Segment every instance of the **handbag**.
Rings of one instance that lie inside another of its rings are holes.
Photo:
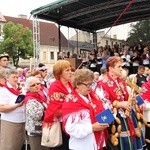
[[[61,145],[62,145],[63,141],[62,143],[62,136],[61,125],[59,121],[52,123],[52,125],[49,125],[49,123],[44,123],[44,125],[42,129],[42,135],[41,144],[42,146],[51,147],[57,147]]]

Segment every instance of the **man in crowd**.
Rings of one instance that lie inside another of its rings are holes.
[[[100,76],[99,72],[94,72],[94,80],[92,84],[92,88],[94,91],[97,85],[98,80],[99,82],[99,76]]]
[[[138,71],[136,76],[137,80],[137,84],[139,87],[143,86],[141,85],[147,81],[147,79],[145,75],[144,77],[145,67],[143,65],[141,65],[138,67]]]
[[[0,54],[0,68],[8,68],[9,59],[9,55],[6,53],[2,53],[4,54]]]

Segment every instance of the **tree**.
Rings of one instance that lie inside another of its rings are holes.
[[[1,52],[5,52],[9,54],[9,55],[12,59],[14,66],[18,67],[19,59],[20,58],[26,59],[32,56],[33,56],[33,47],[32,36],[32,32],[28,27],[24,28],[23,25],[19,24],[15,24],[11,22],[9,22],[4,25],[3,30],[4,39],[0,44],[0,46]]]
[[[126,41],[128,41],[126,42],[130,45],[137,45],[141,43],[142,45],[146,45],[145,46],[150,44],[150,20],[143,20],[145,21],[140,21],[135,24],[131,24],[131,28],[132,28],[129,34],[129,36]]]

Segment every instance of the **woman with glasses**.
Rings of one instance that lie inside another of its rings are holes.
[[[40,90],[41,86],[40,86],[41,84],[38,78],[34,77],[28,77],[25,84],[26,85],[27,93],[26,91],[26,96],[24,101],[26,113],[26,117],[25,128],[27,132],[28,138],[29,136],[29,141],[31,150],[47,150],[47,148],[42,146],[41,145],[42,126],[42,123],[44,115],[44,111],[46,107],[46,101],[47,101],[46,97],[41,94]]]
[[[16,100],[20,92],[18,89],[18,74],[16,69],[9,69],[6,75],[6,79],[7,81],[5,85],[1,88],[0,93],[0,105],[2,106],[1,109],[1,124],[0,147],[1,150],[21,150],[21,148],[24,142],[24,136],[25,130],[24,126],[25,118],[25,110],[23,105],[21,104],[23,103],[16,103]]]
[[[72,81],[72,70],[70,62],[66,60],[58,60],[53,67],[53,73],[56,80],[52,83],[49,89],[49,91],[48,95],[50,99],[50,102],[47,109],[46,110],[44,120],[45,122],[50,123],[57,121],[63,122],[62,121],[62,106],[65,98],[72,90],[71,79]],[[63,145],[62,145],[53,149],[57,150],[69,150],[68,144],[69,138],[68,134],[67,136],[62,130]]]
[[[43,79],[41,71],[37,70],[36,70],[32,72],[32,76],[33,76],[39,79],[41,84],[41,93],[46,97],[48,97],[48,89],[44,86],[43,81]]]
[[[103,148],[105,141],[106,136],[106,132],[103,130],[105,129],[110,125],[106,124],[101,124],[97,122],[95,116],[99,113],[104,110],[102,103],[98,97],[96,97],[96,96],[92,90],[92,85],[94,77],[94,76],[93,72],[88,69],[79,69],[75,71],[73,82],[73,86],[75,90],[70,93],[66,98],[62,108],[63,122],[64,128],[66,132],[70,136],[69,143],[69,149],[72,150],[99,150]]]

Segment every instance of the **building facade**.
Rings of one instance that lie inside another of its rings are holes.
[[[43,63],[51,68],[55,63],[57,60],[57,58],[59,50],[59,43],[58,28],[56,24],[49,22],[39,21],[39,26],[40,30],[39,37],[40,35],[39,55],[38,53],[39,57],[38,63],[34,58],[27,60],[20,59],[19,64],[21,66],[29,66],[35,67],[39,62]],[[5,16],[1,15],[2,17],[0,17],[1,18],[3,17],[4,18],[0,20],[0,26],[1,32],[3,28],[3,25],[7,22],[12,22],[15,24],[21,24],[24,26],[29,28],[32,32],[34,35],[33,30],[33,20],[28,20],[26,16],[24,15],[19,15],[18,18],[16,17]],[[74,48],[70,43],[68,47],[68,41],[64,35],[60,32],[60,34],[61,42],[60,40],[61,46],[61,50],[65,51],[67,53],[69,50],[71,54]],[[1,40],[3,40],[2,36],[1,35]],[[1,33],[2,35],[2,31]]]

